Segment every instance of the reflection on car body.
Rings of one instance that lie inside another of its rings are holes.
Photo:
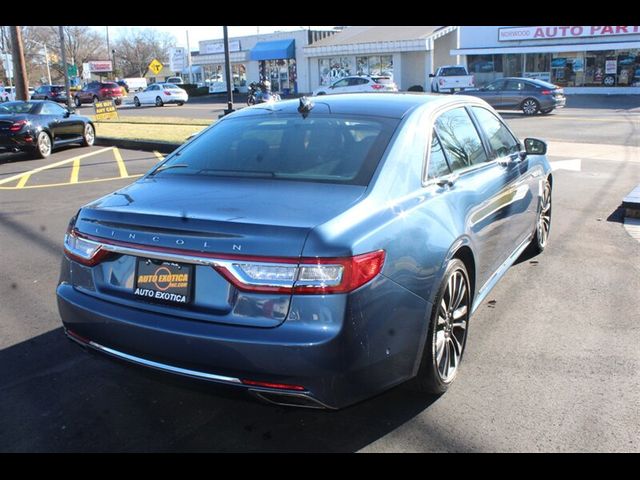
[[[266,400],[279,404],[321,408],[342,408],[410,379],[420,392],[444,393],[457,376],[472,313],[527,246],[537,253],[546,247],[550,225],[552,178],[544,142],[532,138],[521,142],[486,102],[472,97],[401,94],[355,94],[289,101],[246,108],[225,117],[181,147],[135,183],[82,207],[69,224],[57,297],[66,335],[80,344],[121,359],[176,374],[241,387]]]

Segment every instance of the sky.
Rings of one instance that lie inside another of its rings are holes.
[[[222,26],[138,26],[134,27],[130,26],[109,26],[109,37],[114,39],[118,37],[119,32],[126,29],[137,28],[150,28],[171,33],[177,39],[177,46],[186,48],[187,44],[186,39],[186,32],[188,29],[189,35],[190,50],[194,51],[198,50],[198,42],[203,40],[218,39],[223,38],[223,31]],[[267,33],[271,33],[277,31],[288,31],[304,29],[308,29],[308,26],[229,26],[228,31],[229,37],[234,37]],[[335,27],[331,26],[311,26],[311,29],[318,30],[331,29]],[[103,26],[93,26],[91,27],[105,34],[107,27]]]

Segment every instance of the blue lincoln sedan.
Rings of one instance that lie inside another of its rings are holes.
[[[547,246],[551,216],[552,177],[544,142],[530,137],[521,142],[487,103],[475,97],[416,94],[348,94],[254,106],[229,115],[190,140],[134,183],[81,208],[67,227],[57,300],[66,335],[83,346],[126,361],[167,372],[243,388],[263,400],[283,405],[333,409],[348,406],[408,380],[419,391],[443,394],[458,375],[473,312],[525,248],[537,254]]]

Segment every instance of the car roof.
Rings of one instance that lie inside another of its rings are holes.
[[[316,106],[323,106],[326,113],[391,117],[400,119],[413,109],[426,104],[433,104],[434,107],[451,103],[461,103],[487,104],[476,97],[462,96],[446,96],[415,92],[403,93],[354,93],[308,97]],[[255,106],[241,109],[233,114],[234,117],[253,115],[262,113],[267,114],[274,111],[293,114],[298,113],[299,99],[293,99],[270,104],[259,104]]]

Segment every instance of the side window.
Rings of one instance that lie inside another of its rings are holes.
[[[429,180],[450,174],[451,172],[440,143],[434,130],[430,150],[427,177]]]
[[[500,158],[520,151],[520,146],[518,142],[499,118],[485,108],[477,107],[472,107],[473,112],[476,117],[490,144],[493,154],[493,158]]]
[[[348,79],[344,79],[339,81],[334,84],[334,87],[339,88],[343,87],[347,87],[349,85],[349,81]]]
[[[35,92],[36,93],[40,94],[44,93],[46,89],[44,88],[46,87],[38,87]]]
[[[510,80],[506,82],[506,90],[513,91],[520,91],[524,90],[524,82],[515,80]]]
[[[448,111],[442,114],[436,121],[436,130],[451,166],[452,170],[454,171],[487,161],[488,159],[480,137],[472,121],[464,107],[460,107]]]
[[[486,90],[493,91],[502,90],[505,82],[502,80],[498,80],[493,82],[486,86]]]

